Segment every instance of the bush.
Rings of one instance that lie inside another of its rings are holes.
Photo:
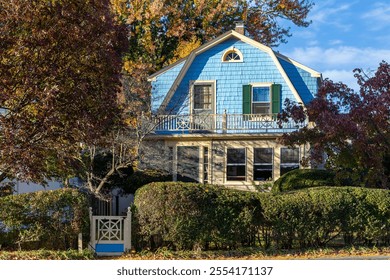
[[[15,183],[11,182],[0,182],[0,197],[9,196],[7,195],[12,195],[14,192],[14,187]]]
[[[0,243],[5,247],[12,247],[16,244],[20,250],[22,246],[29,249],[43,248],[48,249],[60,249],[77,248],[77,243],[78,233],[83,233],[86,242],[89,236],[89,204],[86,195],[74,189],[59,189],[61,190],[36,192],[18,195],[13,195],[0,198],[0,221],[2,221],[4,227],[0,233]]]
[[[312,246],[321,247],[336,239],[341,243],[351,245],[389,244],[390,224],[390,193],[386,190],[351,187],[332,187],[330,188],[315,188],[277,195],[267,195],[260,198],[263,210],[264,219],[269,225],[272,241],[280,248],[288,248],[299,247],[304,248]]]
[[[56,251],[44,250],[36,250],[32,251],[0,251],[0,260],[91,260],[95,259],[94,252],[90,250],[84,250],[80,252],[76,250]]]
[[[135,194],[136,190],[145,185],[154,182],[163,182],[172,181],[172,175],[171,175],[164,171],[153,169],[148,169],[144,170],[139,170],[135,171],[132,175],[130,175],[126,182],[126,184],[123,188],[126,193],[130,193]]]
[[[212,246],[218,249],[236,248],[240,246],[260,246],[265,248],[274,247],[278,249],[321,247],[332,245],[390,245],[390,194],[388,190],[353,187],[317,187],[277,194],[237,191],[218,186],[189,183],[170,183],[151,183],[141,188],[136,192],[135,201],[139,237],[152,248],[165,246],[174,249],[207,249]]]
[[[138,190],[135,196],[135,204],[137,208],[137,217],[140,229],[140,233],[146,241],[150,241],[152,247],[165,246],[180,249],[190,249],[194,248],[207,249],[211,245],[220,248],[233,247],[239,245],[248,245],[255,240],[253,236],[261,218],[261,211],[259,202],[254,193],[228,190],[222,187],[192,183],[174,182],[166,183],[151,183]]]
[[[308,188],[322,186],[335,186],[335,176],[334,172],[328,170],[308,169],[297,169],[287,173],[283,175],[277,180],[274,183],[272,190],[273,193],[277,193]]]

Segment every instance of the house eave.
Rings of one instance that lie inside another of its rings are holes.
[[[185,134],[177,133],[175,134],[151,134],[146,136],[145,139],[146,141],[165,140],[175,140],[186,141],[215,140],[264,140],[262,139],[270,140],[274,140],[278,139],[283,136],[284,133],[249,133],[227,134],[215,133],[211,134],[197,133],[189,134]]]

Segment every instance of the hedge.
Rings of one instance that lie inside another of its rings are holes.
[[[298,247],[302,248],[314,246],[319,247],[327,245],[331,241],[336,241],[345,245],[378,245],[383,244],[388,245],[390,241],[390,194],[388,190],[360,188],[356,187],[330,187],[326,188],[313,188],[285,194],[262,196],[261,201],[264,219],[270,223],[271,238],[277,247],[284,248]]]
[[[151,247],[162,246],[167,246],[178,249],[190,249],[194,248],[207,249],[212,245],[217,248],[230,248],[253,243],[257,225],[260,224],[261,215],[260,204],[254,193],[227,190],[222,187],[192,183],[174,182],[151,183],[138,190],[135,195],[135,205],[137,209],[137,221],[140,228],[139,232]]]
[[[274,182],[272,189],[272,193],[277,193],[296,190],[307,188],[322,186],[332,186],[337,185],[335,182],[335,173],[331,171],[327,170],[311,169],[298,169],[285,173],[287,174],[282,175],[279,179]]]
[[[126,193],[130,193],[133,194],[137,191],[136,190],[145,185],[154,182],[161,182],[172,181],[172,175],[171,175],[164,171],[155,169],[147,169],[143,170],[136,170],[133,174],[128,177],[126,185],[123,188]]]
[[[77,248],[78,233],[83,233],[86,242],[89,236],[89,203],[86,195],[74,189],[60,189],[53,191],[44,191],[17,195],[13,195],[0,198],[0,219],[2,226],[0,226],[0,242],[3,248],[8,248],[15,249],[16,244],[20,249],[52,249],[56,250],[61,249]]]
[[[175,249],[190,249],[194,248],[207,249],[212,245],[217,248],[232,248],[242,246],[274,247],[279,249],[292,248],[322,247],[330,245],[390,245],[390,194],[387,190],[352,187],[320,187],[279,194],[246,192],[227,189],[223,187],[190,183],[152,183],[136,191],[135,202],[139,229],[138,233],[148,246],[157,247],[165,246]]]

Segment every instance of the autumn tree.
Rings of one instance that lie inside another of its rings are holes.
[[[340,179],[349,178],[349,183],[373,187],[390,188],[390,65],[386,62],[381,62],[374,75],[368,75],[360,69],[355,69],[355,76],[361,89],[357,93],[342,83],[335,83],[330,80],[325,80],[315,99],[305,109],[298,105],[290,102],[285,103],[286,109],[281,115],[281,121],[291,118],[302,122],[306,117],[314,124],[303,128],[296,132],[284,135],[282,141],[288,145],[309,143],[312,149],[311,158],[314,162],[326,161],[328,167],[336,171]]]
[[[0,0],[0,165],[0,181],[17,177],[21,179],[42,182],[48,177],[58,174],[68,174],[77,167],[81,149],[79,143],[96,144],[120,122],[121,112],[117,97],[121,87],[122,51],[127,49],[127,31],[114,19],[109,0],[11,0]]]

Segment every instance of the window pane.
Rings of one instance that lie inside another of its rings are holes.
[[[289,149],[291,148],[281,148],[281,163],[292,163],[299,164],[299,149],[297,148]]]
[[[234,51],[232,51],[227,54],[226,55],[224,59],[224,61],[239,61],[241,59],[239,54]]]
[[[269,87],[253,87],[253,102],[270,102],[270,92]]]
[[[263,181],[272,180],[273,176],[272,168],[270,169],[263,169],[257,166],[255,166],[254,169],[254,181]]]
[[[255,148],[254,151],[254,163],[271,164],[272,164],[272,157],[273,155],[272,148]]]
[[[212,85],[208,84],[210,85],[194,85],[194,109],[211,109],[212,107]]]
[[[281,176],[290,171],[297,169],[299,169],[299,164],[295,164],[297,165],[281,165],[280,172],[280,176]]]
[[[270,112],[270,105],[269,103],[263,104],[265,103],[253,103],[252,110],[252,114],[269,114]]]
[[[242,149],[227,149],[227,163],[230,164],[245,164],[246,160],[245,152],[245,148],[240,148]]]
[[[245,181],[246,179],[246,169],[245,165],[242,165],[238,166],[227,166],[227,180],[232,181]]]
[[[240,60],[240,56],[236,53],[234,52],[229,53],[226,57],[226,61],[236,60]]]
[[[199,147],[191,146],[178,146],[177,149],[177,180],[185,182],[199,182]]]

